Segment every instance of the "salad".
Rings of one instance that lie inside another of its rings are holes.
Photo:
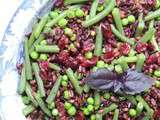
[[[54,5],[51,11],[38,20],[38,22],[34,25],[31,33],[26,35],[26,39],[24,42],[24,60],[23,64],[17,64],[17,69],[21,77],[19,83],[18,92],[22,97],[23,102],[25,106],[22,113],[26,116],[27,120],[159,120],[160,116],[160,32],[160,0],[57,0]]]

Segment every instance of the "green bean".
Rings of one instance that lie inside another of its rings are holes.
[[[115,4],[115,0],[110,0],[109,6],[108,4],[105,9],[94,17],[93,18],[86,21],[82,22],[82,24],[84,27],[88,27],[98,22],[108,15],[112,10],[115,6],[116,2]]]
[[[136,97],[137,101],[141,102],[146,110],[149,116],[152,117],[153,115],[153,111],[147,103],[142,97],[143,96],[137,95]]]
[[[35,98],[43,112],[47,115],[51,117],[51,112],[50,111],[46,106],[43,100],[40,96],[39,94],[35,94]]]
[[[123,27],[122,24],[120,14],[120,12],[118,8],[114,8],[112,12],[112,15],[115,23],[118,31],[122,34],[124,35]]]
[[[38,86],[38,89],[42,98],[43,97],[45,96],[45,91],[42,79],[41,78],[39,75],[40,70],[38,64],[36,63],[32,63],[33,70],[35,75]]]
[[[91,7],[89,17],[90,19],[94,17],[96,14],[97,9],[99,0],[94,0]]]
[[[36,44],[35,49],[37,52],[52,53],[58,53],[60,50],[58,46],[56,45],[37,45]]]
[[[153,12],[147,15],[144,19],[145,21],[149,21],[154,19],[160,16],[160,9],[156,10]]]
[[[119,109],[116,109],[114,112],[113,120],[118,120],[119,113]]]
[[[90,89],[90,88],[86,83],[83,87],[83,91],[86,93],[88,93]]]
[[[34,35],[36,39],[38,38],[45,25],[46,24],[48,19],[48,15],[46,15],[42,17],[40,21],[36,27],[34,31]],[[33,43],[33,42],[32,41],[32,43]]]
[[[101,56],[102,52],[103,36],[102,33],[101,26],[100,26],[96,28],[96,34],[97,32],[96,39],[95,47],[94,54],[96,56]]]
[[[50,63],[48,64],[49,68],[50,68],[57,71],[60,71],[62,69],[56,64]]]
[[[128,63],[132,63],[137,62],[137,56],[133,56],[131,57],[124,57],[125,61]]]
[[[20,82],[18,88],[18,93],[21,94],[25,91],[26,81],[25,70],[25,66],[23,66],[21,74],[21,77]]]
[[[154,47],[155,51],[159,51],[160,50],[157,42],[155,38],[155,33],[152,37],[151,42],[150,40],[151,43]],[[154,20],[152,20],[149,25],[150,30],[151,28],[155,29],[154,26]]]
[[[115,103],[113,103],[107,107],[103,109],[102,115],[104,115],[114,110],[118,107]]]
[[[136,37],[141,36],[143,31],[145,27],[145,23],[143,19],[143,13],[141,13],[138,19],[138,23],[139,21],[136,31],[136,36],[135,34]]]
[[[137,113],[137,117],[138,116],[142,113],[143,109],[143,105],[140,101],[137,105],[136,109]]]
[[[94,99],[95,103],[94,101],[94,106],[96,110],[99,109],[101,100],[100,99],[100,94],[97,92],[95,92],[94,95]]]
[[[28,48],[32,48],[31,47],[35,40],[34,32],[37,26],[37,24],[35,24],[32,30],[32,32],[29,38],[28,43]]]
[[[121,66],[124,72],[125,71],[129,68],[129,67],[126,61],[125,62],[125,58],[123,56],[121,57],[120,57],[118,61]]]
[[[70,80],[77,93],[80,95],[82,94],[82,89],[80,85],[79,86],[79,81],[77,79],[74,75],[74,73],[72,69],[70,68],[69,67],[66,71],[66,73]]]
[[[136,65],[136,70],[140,72],[140,70],[141,72],[146,58],[144,54],[142,53],[138,55],[138,59]]]
[[[98,114],[97,112],[96,116],[96,120],[103,120],[103,118],[102,114]]]
[[[59,89],[62,78],[60,75],[59,77],[54,85],[51,90],[50,93],[47,98],[46,101],[48,104],[51,104],[54,100],[56,96]]]
[[[150,28],[144,35],[140,40],[141,42],[145,42],[146,43],[150,40],[151,40],[155,32],[155,29],[154,28]]]
[[[41,34],[38,39],[34,42],[29,51],[29,53],[32,53],[34,50],[35,46],[39,44],[43,39],[44,41],[44,37],[45,38],[43,34]]]
[[[57,23],[58,23],[59,19],[60,21],[61,19],[66,17],[69,10],[73,10],[80,7],[78,6],[80,5],[76,5],[69,8],[69,9],[62,12],[59,16],[54,19],[50,21],[46,24],[46,27],[51,27]]]
[[[36,108],[38,105],[38,104],[36,100],[34,98],[32,94],[32,90],[31,86],[27,83],[26,84],[25,92],[30,99]]]
[[[31,80],[33,77],[32,78],[32,73],[31,64],[29,56],[28,44],[28,40],[25,40],[24,43],[25,59],[25,72],[26,78],[27,80]]]
[[[26,106],[23,110],[23,115],[26,116],[31,113],[35,110],[35,107],[31,105]]]
[[[87,1],[89,0],[64,0],[64,5],[68,5],[73,4],[82,3]]]
[[[133,105],[137,105],[137,102],[134,96],[128,95],[124,97],[129,100]]]
[[[132,39],[128,38],[120,33],[112,24],[111,27],[113,33],[114,33],[117,38],[124,42],[126,42],[132,45],[134,45],[134,41]]]

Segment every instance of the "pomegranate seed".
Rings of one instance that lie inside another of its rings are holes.
[[[82,67],[87,67],[85,68],[90,67],[91,67],[95,65],[96,65],[96,64],[98,60],[98,59],[99,58],[95,57],[90,60],[84,60],[81,64]]]
[[[124,43],[120,45],[120,53],[124,55],[128,55],[130,51],[130,45],[128,43]]]
[[[145,43],[139,42],[136,46],[136,51],[139,53],[143,52],[147,50],[147,43]]]
[[[150,55],[147,59],[146,63],[148,64],[152,64],[157,63],[158,57],[156,54],[151,54],[153,55]]]
[[[64,34],[59,40],[58,43],[58,47],[59,45],[60,49],[63,49],[68,46],[69,40]]]
[[[107,62],[107,63],[112,61],[113,60],[115,56],[115,52],[112,50],[113,51],[108,51],[103,55],[102,59],[106,62]]]

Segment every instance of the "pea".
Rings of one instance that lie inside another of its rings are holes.
[[[99,68],[103,68],[105,64],[104,61],[101,60],[97,62],[97,67]]]
[[[67,108],[67,110],[70,109],[72,106],[72,104],[68,102],[65,102],[64,106],[66,110]]]
[[[48,108],[51,109],[55,108],[55,103],[53,102],[50,104],[48,104]]]
[[[103,95],[104,99],[108,100],[109,99],[110,99],[111,96],[110,93],[106,93]]]
[[[72,34],[72,36],[70,38],[71,41],[75,41],[76,39],[76,34]]]
[[[95,66],[94,66],[92,69],[93,73],[94,72],[99,68]]]
[[[84,108],[83,111],[84,115],[89,115],[90,113],[88,109],[86,108]]]
[[[42,40],[40,43],[40,45],[47,45],[47,41],[46,40]]]
[[[86,53],[85,54],[85,58],[90,59],[93,57],[93,53],[92,52],[88,52]]]
[[[127,18],[123,18],[125,19],[122,19],[122,25],[124,26],[128,25],[129,22]]]
[[[65,27],[67,25],[68,21],[67,20],[63,18],[64,19],[61,19],[58,23],[59,26],[61,27]]]
[[[135,117],[137,113],[135,109],[131,109],[129,110],[129,114],[131,117]]]
[[[54,116],[58,116],[59,113],[57,109],[53,109],[52,112],[53,117]]]
[[[87,100],[88,104],[94,105],[92,104],[94,104],[94,99],[91,97],[90,96]]]
[[[68,28],[65,28],[64,31],[66,35],[71,36],[73,35],[73,33],[72,29]]]
[[[66,99],[70,99],[70,95],[69,91],[65,90],[67,91],[64,91],[64,98]]]
[[[76,113],[76,108],[73,106],[71,106],[67,111],[67,112],[70,116],[74,116]]]
[[[68,76],[67,75],[63,75],[62,78],[64,81],[68,81]]]
[[[154,73],[154,74],[156,77],[160,77],[160,70],[156,70]]]
[[[67,81],[62,80],[61,84],[63,87],[67,87],[68,83]]]
[[[59,13],[55,11],[51,11],[53,12],[49,12],[51,13],[49,14],[51,18],[55,18],[59,16]]]
[[[133,23],[134,23],[136,19],[135,20],[135,16],[131,15],[129,15],[128,18],[128,22]]]
[[[94,109],[93,105],[90,105],[90,103],[87,107],[88,111],[92,112]]]
[[[70,11],[67,12],[67,17],[70,18],[75,18],[75,12],[70,10]]]
[[[99,5],[101,6],[98,6],[97,11],[100,12],[103,10],[104,10],[104,6],[103,5]]]
[[[46,61],[48,58],[47,54],[40,54],[40,55],[39,59],[42,60]]]
[[[158,88],[160,88],[160,81],[156,80],[155,82],[155,86]]]
[[[96,114],[95,116],[94,114],[90,116],[90,120],[96,120]]]
[[[39,54],[35,51],[33,51],[33,53],[32,51],[30,55],[31,57],[31,58],[35,60],[38,59]]]
[[[80,9],[77,9],[75,13],[77,17],[83,17],[84,15],[84,11]]]

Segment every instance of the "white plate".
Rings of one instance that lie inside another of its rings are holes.
[[[25,33],[27,33],[31,31],[31,26],[36,22],[37,18],[44,14],[48,12],[53,5],[53,1],[55,0],[23,0],[22,4],[20,6],[15,13],[10,22],[6,30],[5,34],[3,38],[0,42],[0,120],[13,120],[11,119],[18,120],[25,120],[25,118],[22,113],[22,109],[24,106],[20,97],[17,93],[17,85],[18,87],[19,76],[17,72],[16,67],[17,62],[23,63],[23,42],[25,38]]]

